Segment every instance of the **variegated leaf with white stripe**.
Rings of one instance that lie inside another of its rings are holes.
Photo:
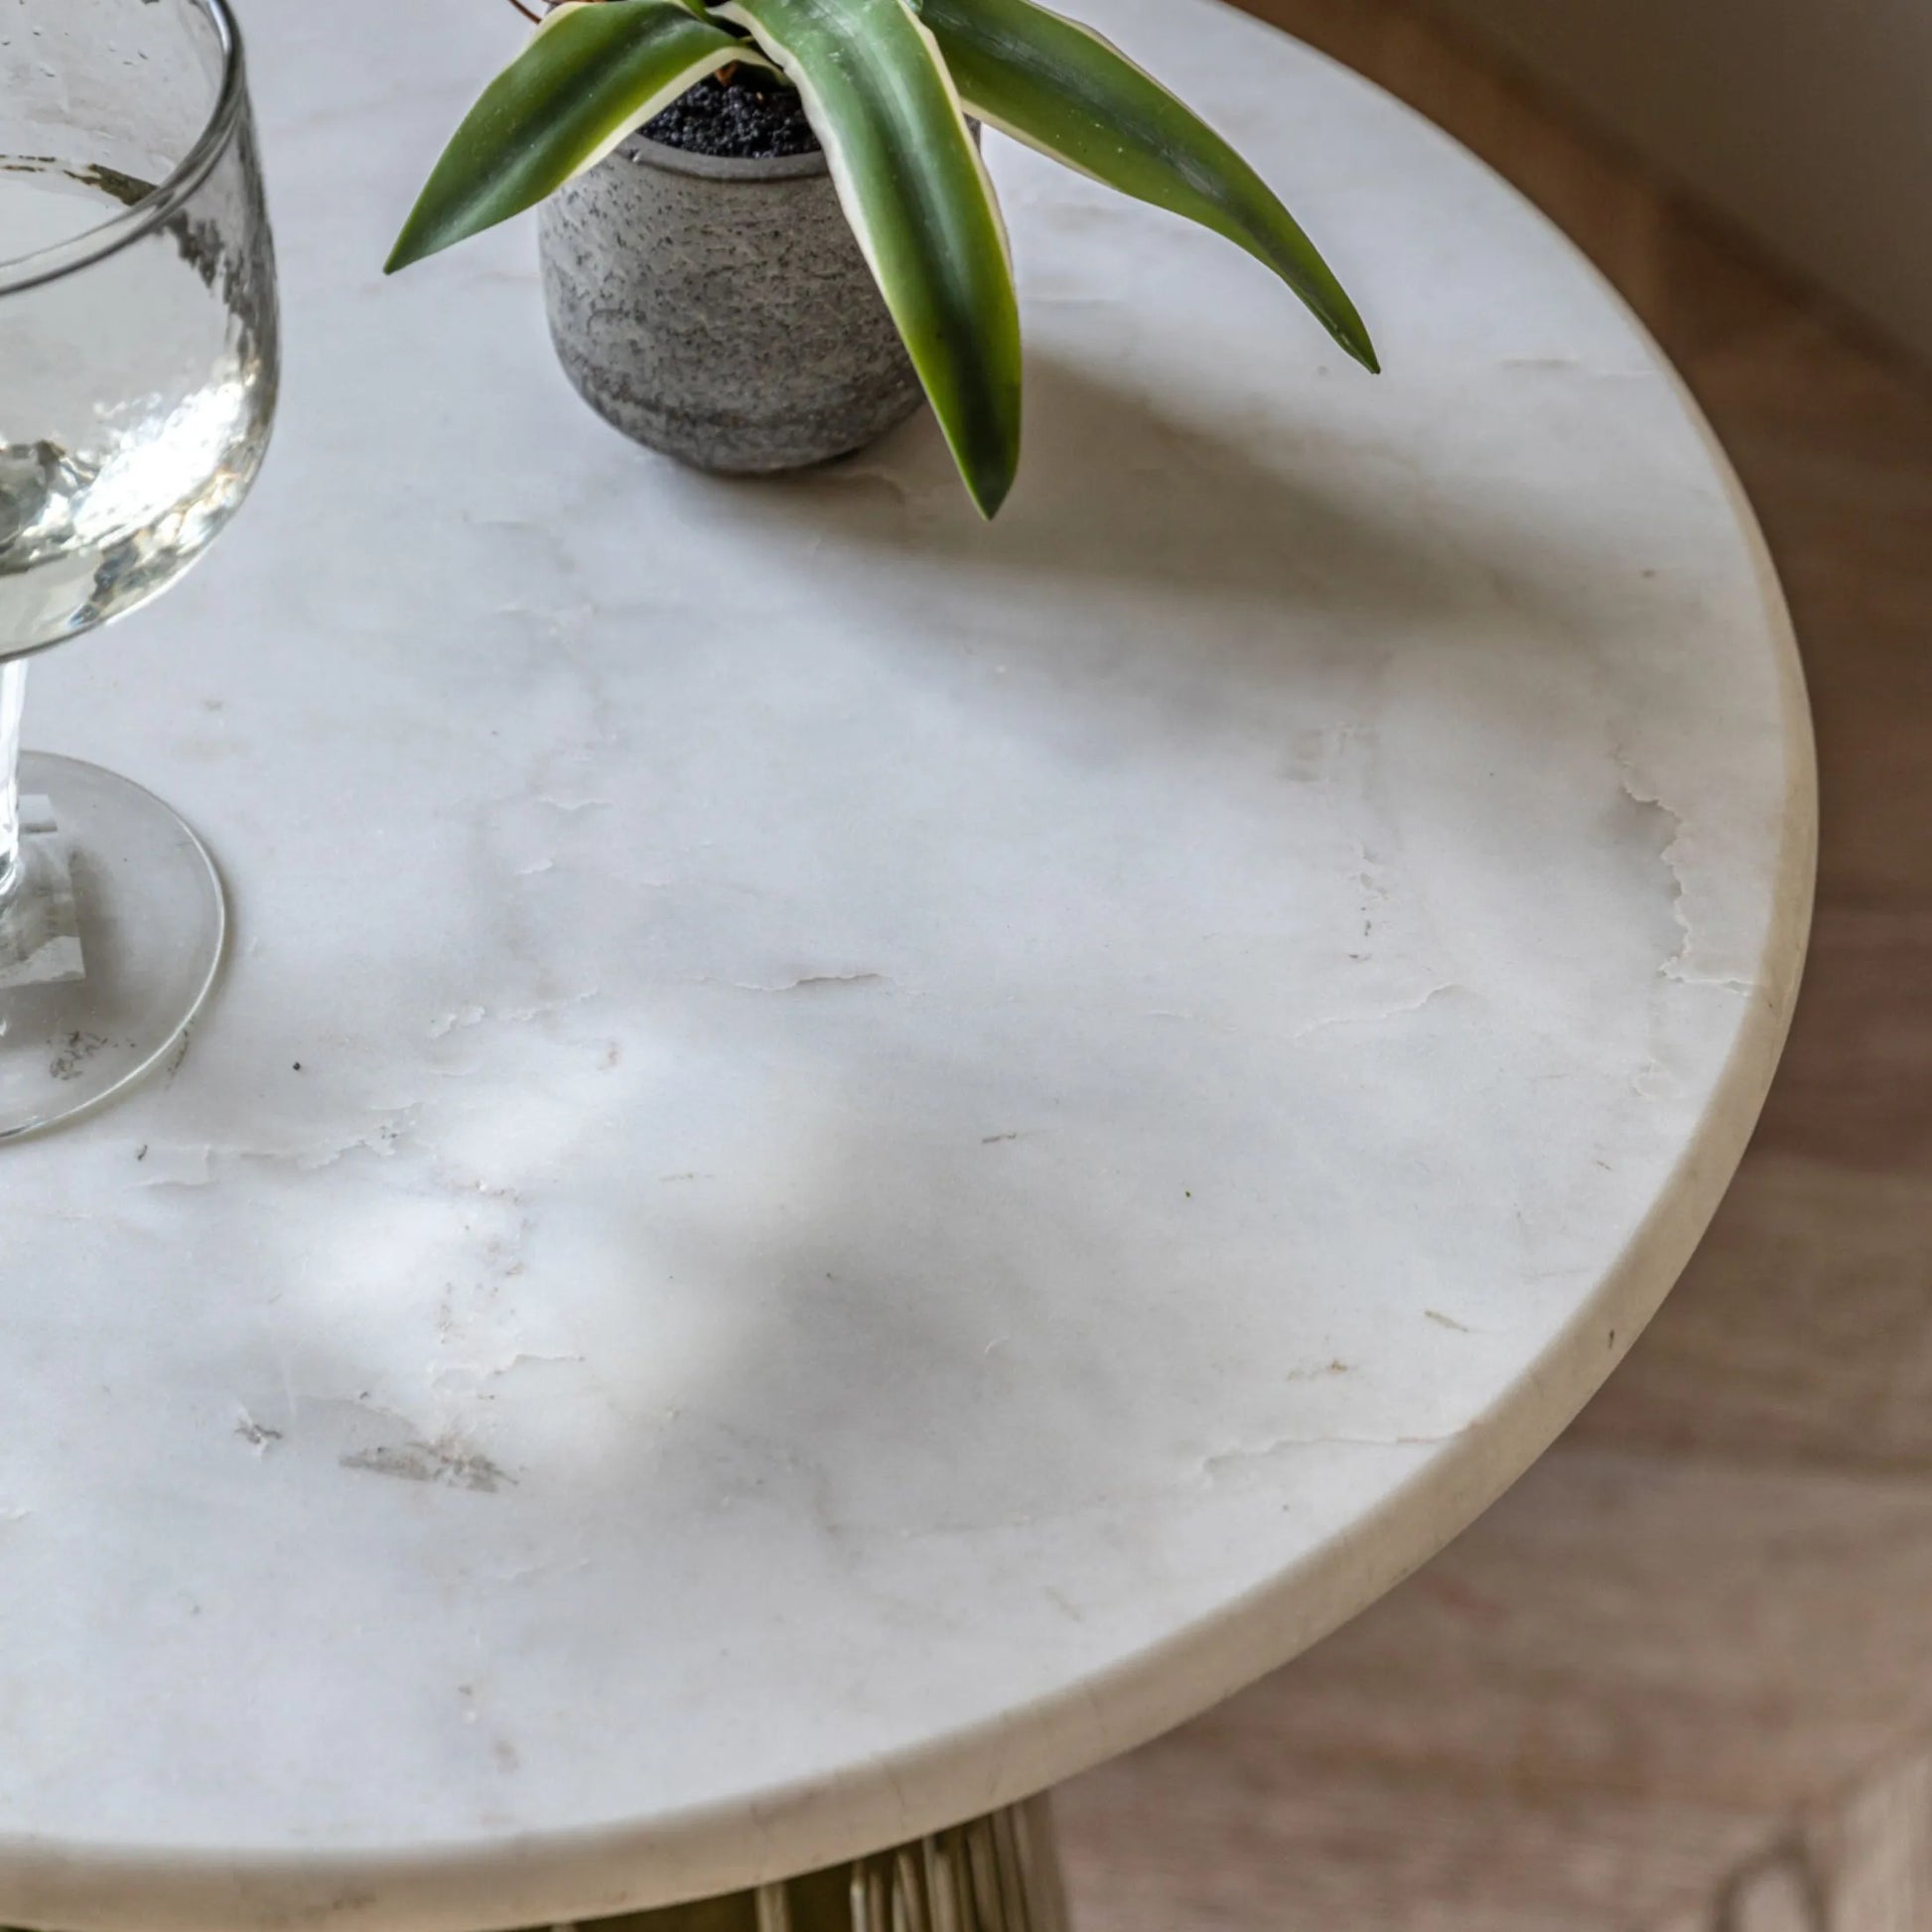
[[[569,0],[551,13],[514,63],[487,88],[447,146],[385,265],[390,273],[535,206],[569,179],[593,166],[686,89],[731,62],[758,57],[746,43],[682,0]]]
[[[1266,264],[1297,293],[1347,352],[1371,370],[1379,367],[1370,337],[1354,305],[1310,238],[1271,189],[1235,150],[1162,85],[1094,32],[1027,0],[915,0],[922,21],[934,36],[970,113],[1120,192],[1184,216],[1230,239]]]
[[[1005,234],[981,159],[940,52],[905,0],[729,0],[718,13],[744,26],[799,89],[845,208],[971,493],[983,515],[994,515],[1011,487],[1019,460],[1021,421],[1020,328]]]

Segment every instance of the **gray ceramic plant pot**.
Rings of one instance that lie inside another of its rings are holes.
[[[591,406],[628,437],[695,466],[719,472],[773,472],[817,464],[861,448],[909,415],[922,401],[917,377],[838,204],[822,153],[771,160],[721,159],[677,150],[638,135],[549,199],[540,223],[543,278],[552,336],[565,371]]]

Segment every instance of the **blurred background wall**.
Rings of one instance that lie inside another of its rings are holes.
[[[1820,280],[1904,345],[1932,356],[1932,5],[1926,0],[1440,0],[1443,11],[1492,42],[1659,168],[1703,195],[1785,261]]]

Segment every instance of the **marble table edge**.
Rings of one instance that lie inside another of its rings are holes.
[[[1671,381],[1704,443],[1756,559],[1767,629],[1779,650],[1787,768],[1791,775],[1766,941],[1730,1057],[1672,1180],[1594,1294],[1502,1399],[1433,1450],[1415,1473],[1347,1533],[1353,1557],[1338,1563],[1332,1544],[1198,1623],[997,1723],[947,1733],[836,1784],[812,1783],[635,1823],[338,1858],[192,1848],[140,1853],[0,1836],[0,1923],[60,1932],[247,1932],[330,1924],[366,1932],[493,1932],[619,1915],[736,1890],[829,1865],[1023,1801],[1191,1719],[1307,1650],[1431,1560],[1522,1476],[1614,1370],[1661,1306],[1704,1235],[1742,1159],[1788,1035],[1804,965],[1815,883],[1818,793],[1811,720],[1795,633],[1770,552],[1729,458],[1677,371],[1614,287],[1564,238]]]
[[[1784,816],[1772,915],[1745,1017],[1720,1084],[1666,1190],[1588,1302],[1502,1400],[1433,1451],[1410,1479],[1348,1533],[1354,1557],[1338,1563],[1330,1546],[1201,1622],[1001,1722],[928,1740],[918,1751],[874,1763],[868,1775],[661,1817],[645,1828],[615,1822],[570,1833],[432,1847],[346,1861],[214,1851],[130,1856],[124,1850],[0,1840],[0,1918],[54,1932],[233,1932],[327,1924],[373,1932],[481,1932],[610,1916],[727,1892],[839,1863],[1029,1798],[1183,1723],[1310,1648],[1418,1569],[1511,1487],[1603,1383],[1659,1309],[1714,1218],[1749,1141],[1790,1028],[1809,936],[1817,847],[1817,775],[1802,668],[1782,590],[1750,504],[1697,403],[1684,393],[1757,556],[1768,625],[1780,648],[1790,791]]]

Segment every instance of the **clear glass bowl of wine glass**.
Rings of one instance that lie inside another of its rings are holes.
[[[137,609],[193,565],[241,504],[264,456],[277,393],[279,350],[274,267],[238,36],[225,0],[0,0],[0,1142],[71,1118],[125,1088],[176,1050],[214,983],[226,921],[219,878],[203,844],[171,809],[133,781],[76,759],[19,751],[28,658]]]

